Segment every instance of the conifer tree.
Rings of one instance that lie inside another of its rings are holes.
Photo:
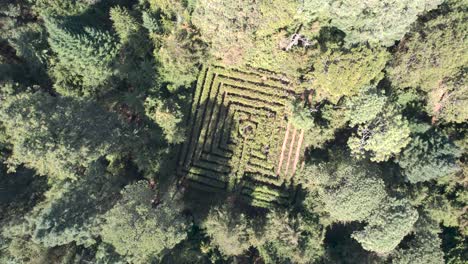
[[[107,32],[103,32],[93,28],[87,27],[81,28],[76,25],[72,26],[66,25],[65,21],[47,16],[44,21],[49,36],[48,41],[51,48],[57,55],[57,61],[52,69],[52,74],[55,78],[54,88],[59,92],[65,95],[86,96],[96,95],[104,92],[111,87],[105,87],[106,81],[113,75],[114,71],[112,66],[119,50],[119,46],[114,37]]]
[[[110,244],[115,247],[116,252],[126,257],[129,262],[136,263],[147,263],[158,259],[164,251],[171,249],[177,244],[187,237],[187,232],[190,227],[189,221],[182,213],[182,206],[177,198],[174,199],[171,194],[167,193],[160,197],[157,196],[156,190],[151,189],[147,181],[139,181],[126,187],[122,192],[122,199],[109,211],[105,214],[105,224],[103,224],[101,234],[103,241]]]
[[[425,135],[417,135],[403,151],[397,161],[407,179],[412,183],[427,181],[449,175],[459,171],[459,167],[456,163],[457,158],[460,157],[461,153],[459,149],[445,136],[440,134],[436,131],[430,131]]]
[[[36,170],[38,174],[49,176],[49,180],[77,179],[90,164],[103,156],[117,152],[119,148],[123,146],[123,141],[129,131],[125,124],[121,123],[117,116],[106,111],[92,102],[87,102],[71,98],[53,97],[43,92],[25,93],[8,96],[2,103],[0,107],[0,114],[12,147],[12,154],[8,161],[9,165],[13,167],[23,164],[28,167]]]

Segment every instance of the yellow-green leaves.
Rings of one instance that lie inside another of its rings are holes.
[[[349,51],[333,50],[329,50],[313,60],[313,71],[306,76],[312,81],[312,88],[317,90],[319,97],[326,99],[336,104],[342,96],[353,96],[357,94],[360,89],[373,83],[378,83],[384,76],[382,71],[390,57],[389,53],[384,49],[377,48],[371,49],[364,47],[358,47]]]

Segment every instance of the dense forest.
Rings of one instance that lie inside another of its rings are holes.
[[[468,86],[466,78],[468,61],[468,1],[459,0],[0,0],[0,263],[331,263],[460,264],[468,262]]]

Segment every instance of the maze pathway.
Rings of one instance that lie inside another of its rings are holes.
[[[179,175],[186,178],[192,186],[209,191],[224,191],[237,192],[254,205],[268,207],[274,204],[285,204],[290,200],[291,194],[288,187],[298,168],[298,162],[302,159],[304,131],[295,128],[288,120],[288,105],[295,95],[292,85],[285,77],[274,73],[258,71],[243,71],[213,66],[203,68],[196,87],[189,119],[190,130],[189,137],[181,152],[179,159]]]

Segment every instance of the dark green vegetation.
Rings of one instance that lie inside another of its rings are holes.
[[[468,86],[466,80],[468,57],[468,2],[461,0],[111,0],[0,0],[0,263],[362,263],[442,263],[459,264],[467,262],[468,209]]]

